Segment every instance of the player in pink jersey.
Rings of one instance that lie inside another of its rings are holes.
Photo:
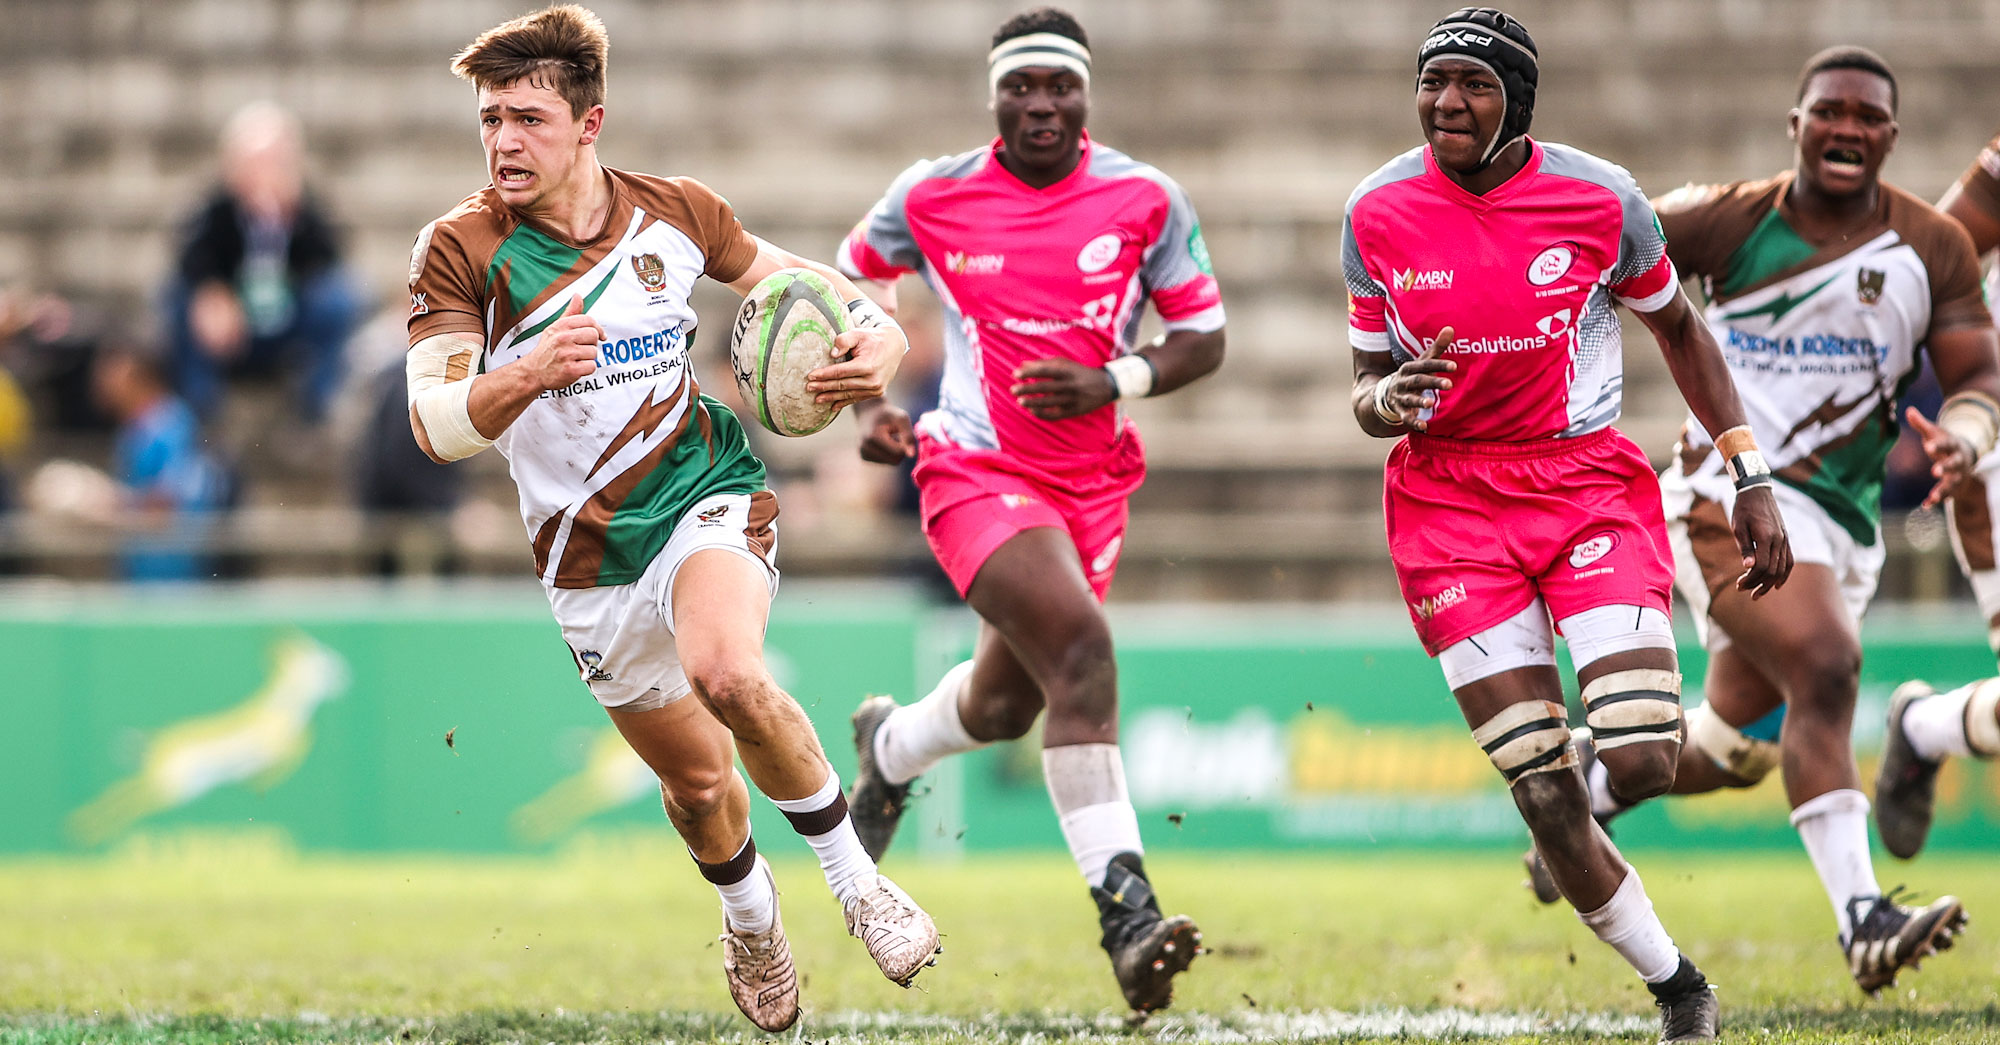
[[[1117,746],[1118,706],[1111,633],[1101,608],[1122,544],[1127,496],[1144,478],[1143,447],[1117,401],[1175,390],[1215,370],[1223,356],[1223,311],[1195,214],[1180,187],[1158,171],[1094,142],[1085,134],[1090,59],[1086,34],[1069,14],[1043,7],[1010,20],[995,34],[988,72],[1000,137],[986,148],[908,168],[843,244],[838,261],[850,275],[880,282],[888,296],[900,275],[918,270],[946,309],[947,356],[939,407],[916,421],[886,401],[862,408],[863,457],[894,464],[915,455],[924,531],[941,565],[984,623],[973,659],[948,671],[932,693],[910,706],[870,697],[853,716],[860,765],[850,805],[863,841],[878,857],[891,840],[913,780],[948,755],[1026,734],[1043,710],[1044,774],[1066,841],[1099,907],[1103,942],[1128,1005],[1142,1014],[1169,1003],[1173,979],[1195,956],[1200,935],[1189,918],[1164,918],[1143,871],[1141,841]],[[1139,351],[1132,346],[1143,305],[1150,297],[1167,333]]]
[[[1427,651],[1437,657],[1469,726],[1505,779],[1560,888],[1586,924],[1637,970],[1662,1008],[1663,1042],[1712,1040],[1718,1008],[1704,977],[1669,938],[1635,874],[1592,818],[1572,746],[1554,654],[1554,629],[1569,643],[1589,723],[1614,786],[1622,795],[1659,795],[1671,784],[1682,731],[1678,667],[1668,613],[1672,573],[1657,481],[1645,457],[1610,425],[1619,414],[1622,364],[1614,299],[1637,311],[1658,339],[1680,389],[1709,430],[1721,432],[1740,493],[1734,525],[1745,568],[1738,585],[1759,594],[1782,583],[1790,571],[1789,549],[1764,467],[1720,351],[1679,288],[1648,202],[1625,171],[1592,155],[1528,138],[1539,69],[1534,42],[1517,20],[1490,8],[1466,8],[1438,22],[1418,50],[1417,111],[1428,144],[1388,163],[1359,186],[1349,202],[1342,246],[1355,362],[1354,415],[1370,435],[1401,438],[1388,460],[1384,495],[1389,547],[1413,621]]]

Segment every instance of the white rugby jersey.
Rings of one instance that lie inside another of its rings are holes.
[[[656,177],[605,168],[614,196],[604,227],[587,242],[570,243],[508,210],[490,185],[423,229],[411,257],[409,343],[448,332],[475,336],[485,344],[480,356],[453,362],[451,379],[504,366],[522,357],[577,294],[605,332],[594,373],[540,397],[495,441],[516,481],[540,580],[557,588],[584,588],[636,581],[692,503],[719,493],[753,493],[765,487],[765,474],[734,415],[722,404],[701,394],[688,364],[697,319],[687,298],[703,274],[727,283],[749,269],[758,249],[725,200],[694,179]],[[775,501],[760,498],[761,511],[775,516]]]

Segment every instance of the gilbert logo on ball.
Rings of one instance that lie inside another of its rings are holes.
[[[834,338],[847,329],[847,311],[837,292],[825,278],[809,270],[793,268],[777,271],[757,284],[744,300],[731,332],[730,351],[733,372],[746,405],[761,425],[780,436],[804,436],[824,429],[838,412],[838,408],[817,402],[805,387],[808,373],[836,361]]]

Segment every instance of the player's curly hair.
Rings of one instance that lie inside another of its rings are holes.
[[[1849,69],[1863,71],[1880,77],[1889,83],[1891,91],[1891,113],[1895,112],[1899,101],[1896,77],[1885,60],[1875,52],[1864,47],[1849,45],[1828,47],[1812,57],[1805,65],[1799,78],[1796,101],[1803,101],[1809,83],[1814,76],[1826,71]]]
[[[568,104],[577,118],[605,100],[608,36],[600,17],[582,6],[564,3],[508,21],[484,32],[452,59],[451,72],[481,89],[505,86],[526,77],[546,77],[538,84],[554,89]]]
[[[1074,16],[1066,11],[1054,7],[1044,6],[1025,11],[1010,18],[995,31],[990,46],[996,47],[1008,40],[1035,33],[1051,33],[1065,37],[1088,49],[1089,43],[1086,32]]]

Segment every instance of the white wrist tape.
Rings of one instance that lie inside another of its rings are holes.
[[[1119,399],[1131,399],[1147,397],[1153,390],[1157,376],[1155,367],[1145,356],[1135,353],[1118,357],[1105,364],[1103,368],[1111,376]]]
[[[1399,425],[1403,422],[1402,416],[1387,405],[1387,396],[1389,392],[1389,382],[1394,375],[1385,375],[1378,379],[1373,391],[1373,404],[1377,416],[1388,424]]]
[[[1938,414],[1938,426],[1969,443],[1976,458],[1984,456],[1993,449],[2000,430],[2000,404],[1979,391],[1964,391],[1955,394],[1946,400]]]
[[[475,378],[469,372],[478,350],[472,345],[452,337],[441,335],[427,338],[411,348],[406,360],[406,378],[410,406],[414,409],[435,454],[450,461],[473,456],[494,444],[478,432],[469,415],[469,396]]]
[[[849,324],[851,328],[863,329],[896,325],[887,312],[878,304],[869,298],[864,296],[845,302],[849,315]]]

